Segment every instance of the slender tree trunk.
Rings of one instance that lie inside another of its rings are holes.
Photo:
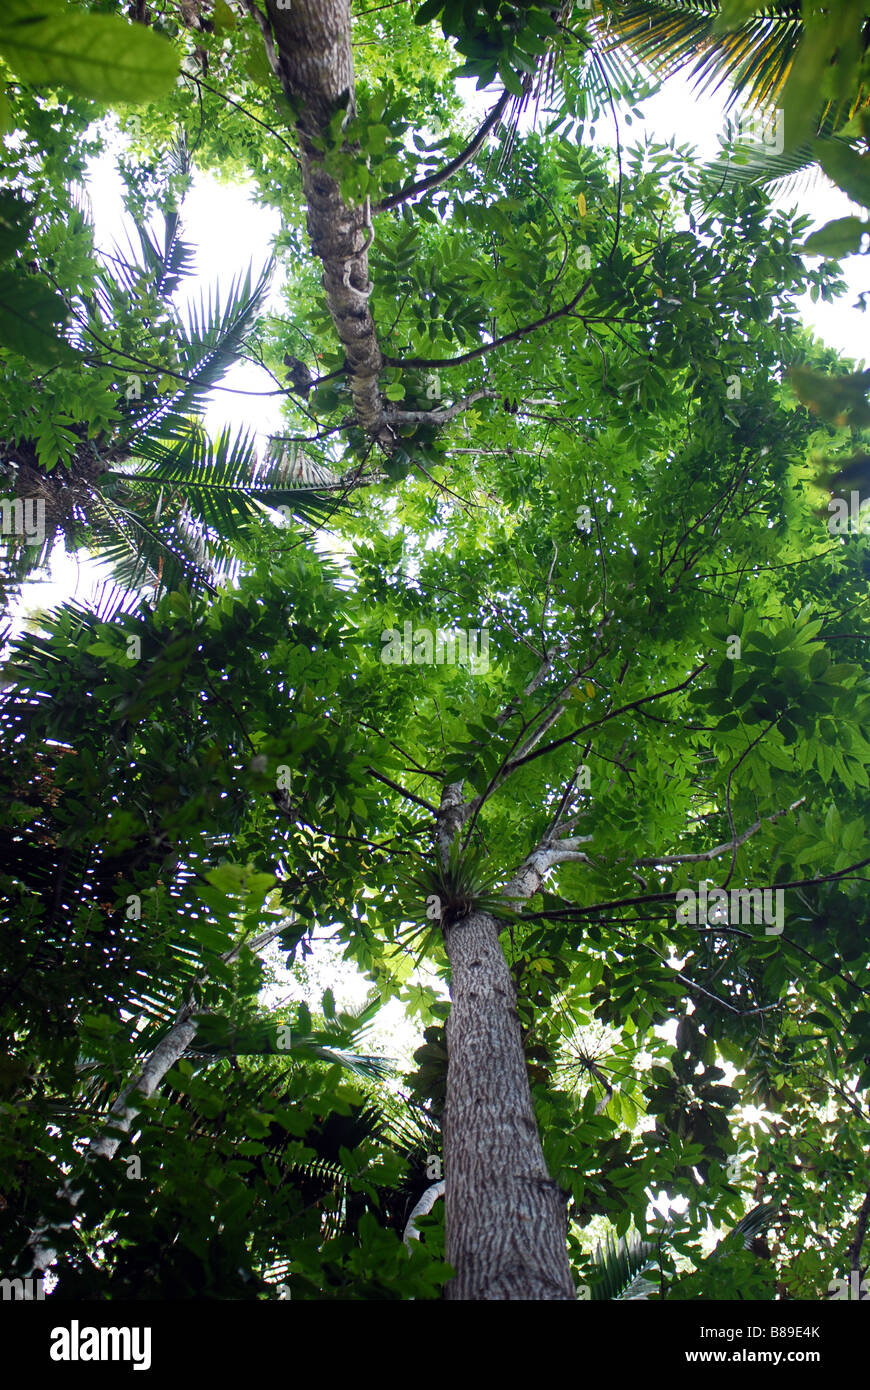
[[[138,1108],[129,1102],[136,1097],[150,1098],[154,1094],[166,1075],[184,1054],[197,1033],[197,1020],[188,1016],[174,1025],[149,1056],[138,1078],[121,1093],[110,1108],[109,1115],[113,1128],[112,1134],[103,1134],[93,1141],[89,1148],[90,1154],[113,1158],[121,1142],[121,1135],[117,1132],[129,1133],[133,1121],[138,1113]]]
[[[349,118],[355,113],[354,77],[349,0],[293,0],[290,8],[278,8],[277,0],[266,0],[274,39],[275,57],[285,95],[297,105],[303,187],[308,208],[307,223],[313,251],[323,264],[323,283],[327,304],[346,355],[349,382],[357,420],[364,430],[388,452],[395,446],[395,437],[387,421],[378,381],[382,358],[368,301],[372,288],[369,278],[367,250],[373,236],[369,203],[351,208],[344,202],[338,183],[323,169],[323,157],[311,140],[326,137],[330,120],[343,101]]]
[[[448,1054],[447,1101],[443,1121],[447,1249],[445,1255],[457,1274],[445,1290],[449,1299],[494,1301],[575,1300],[566,1248],[566,1211],[564,1194],[548,1175],[534,1116],[512,980],[500,943],[498,923],[489,913],[475,912],[446,930],[446,947],[452,971],[452,1007],[447,1026]]]
[[[138,1096],[148,1098],[155,1094],[167,1074],[184,1054],[193,1041],[198,1025],[191,999],[180,1011],[173,1025],[148,1056],[137,1078],[126,1087],[116,1099],[108,1113],[113,1122],[113,1133],[100,1135],[89,1144],[83,1156],[85,1163],[91,1163],[98,1156],[113,1159],[121,1142],[118,1130],[128,1134],[138,1111],[130,1102]],[[68,1228],[72,1223],[81,1193],[75,1190],[72,1177],[67,1177],[57,1194],[65,1196],[70,1208],[68,1220],[59,1225],[39,1219],[28,1240],[33,1258],[31,1273],[35,1275],[44,1273],[57,1257],[55,1249],[46,1243],[51,1237],[51,1231]],[[268,930],[225,953],[222,958],[227,964],[234,961],[244,947],[251,951],[262,950],[287,928],[288,922],[284,919],[280,926]]]
[[[109,1111],[114,1127],[128,1133],[138,1110],[127,1102],[135,1095],[146,1097],[153,1095],[166,1074],[184,1053],[196,1034],[197,1024],[195,1019],[188,1018],[175,1025],[148,1058],[141,1074],[116,1100]],[[49,1243],[53,1231],[67,1229],[72,1225],[81,1195],[80,1191],[75,1190],[73,1179],[68,1177],[57,1194],[65,1196],[69,1205],[69,1217],[60,1224],[53,1224],[39,1220],[28,1241],[32,1254],[32,1275],[43,1275],[57,1257],[57,1252]],[[114,1132],[98,1136],[88,1147],[83,1155],[85,1163],[90,1163],[98,1156],[113,1158],[121,1142],[121,1136]]]

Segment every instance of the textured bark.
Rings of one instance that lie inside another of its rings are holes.
[[[447,866],[451,844],[468,815],[468,806],[463,801],[463,783],[459,781],[445,786],[442,790],[440,806],[436,820],[435,833],[437,849],[443,866]]]
[[[355,114],[354,82],[349,0],[293,0],[291,8],[279,9],[276,0],[266,0],[283,88],[297,106],[303,188],[308,208],[307,225],[313,251],[323,264],[323,284],[328,308],[345,351],[356,418],[362,428],[388,452],[395,446],[395,437],[388,422],[377,379],[383,362],[368,301],[372,286],[369,279],[367,250],[372,238],[369,204],[351,209],[343,201],[338,183],[324,171],[321,154],[313,147],[312,138],[323,137],[339,102],[349,95],[348,116]]]
[[[443,1118],[447,1259],[457,1273],[445,1290],[449,1299],[486,1301],[575,1300],[566,1248],[566,1211],[564,1194],[548,1175],[533,1111],[513,984],[499,941],[498,924],[489,913],[476,912],[446,930],[446,947],[451,967],[452,1008],[447,1026],[448,1056],[447,1101]]]

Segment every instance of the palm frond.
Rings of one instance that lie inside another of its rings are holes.
[[[690,66],[689,78],[699,90],[717,89],[727,81],[732,86],[727,104],[729,108],[741,100],[752,106],[774,106],[782,91],[804,31],[798,0],[783,0],[765,6],[765,14],[754,16],[737,30],[713,37],[713,28],[721,6],[714,0],[632,0],[626,4],[608,9],[605,17],[595,20],[595,33],[605,52],[625,46],[650,73],[662,78]]]
[[[643,1240],[638,1231],[631,1231],[617,1242],[608,1230],[603,1247],[599,1243],[593,1255],[594,1279],[590,1286],[591,1301],[645,1299],[659,1290],[659,1285],[645,1278],[645,1273],[658,1259],[658,1244]],[[756,1238],[775,1217],[779,1208],[775,1202],[757,1205],[745,1214],[719,1243],[707,1258],[716,1261],[728,1252],[740,1247],[750,1250]]]
[[[281,482],[273,468],[257,468],[252,435],[226,432],[210,443],[199,422],[210,392],[237,358],[263,304],[272,271],[268,265],[255,282],[250,267],[223,292],[217,288],[199,296],[183,313],[169,300],[193,265],[193,252],[182,240],[180,214],[172,204],[165,211],[162,238],[136,216],[127,232],[128,246],[105,256],[80,304],[77,334],[85,351],[129,374],[114,401],[121,421],[93,444],[83,441],[70,462],[72,485],[61,488],[53,478],[44,482],[55,522],[47,546],[62,529],[67,545],[84,544],[100,552],[114,569],[114,581],[130,591],[150,585],[155,597],[184,581],[214,590],[221,569],[230,578],[240,560],[236,552],[244,526],[268,507],[285,507],[299,520],[319,524],[339,502]],[[189,178],[191,159],[182,139],[169,151],[169,165],[178,192]],[[25,555],[6,565],[13,590],[24,571],[44,558]],[[20,445],[23,462],[41,476],[32,441]]]
[[[742,1244],[743,1248],[749,1250],[757,1236],[768,1226],[778,1213],[780,1207],[774,1201],[757,1205],[751,1209],[719,1243],[710,1256],[711,1260],[720,1258],[723,1254]]]
[[[162,250],[144,225],[137,222],[136,227],[140,240],[146,268],[150,273],[154,292],[161,298],[169,298],[179,286],[183,278],[192,273],[195,265],[195,252],[193,247],[182,240],[180,215],[176,209],[164,213],[164,242]]]
[[[737,142],[729,150],[723,143],[723,153],[705,166],[705,170],[723,190],[751,185],[768,186],[772,195],[781,198],[787,197],[823,178],[817,166],[818,152],[811,141],[777,155],[759,143],[747,144]],[[836,114],[832,108],[820,120],[818,133],[820,138],[831,140],[838,123]]]
[[[244,526],[266,509],[286,509],[300,521],[321,524],[343,501],[325,494],[322,488],[337,486],[331,482],[306,486],[304,481],[289,477],[283,458],[258,464],[254,432],[243,427],[234,432],[226,428],[213,440],[196,420],[187,420],[183,430],[167,436],[156,434],[138,439],[133,457],[126,464],[109,470],[103,477],[104,486],[118,485],[129,498],[137,493],[160,499],[162,493],[183,500],[187,511],[206,536],[212,557],[227,564],[232,560]]]
[[[129,445],[147,431],[152,431],[159,425],[163,431],[183,432],[188,415],[203,413],[208,395],[239,356],[246,337],[250,332],[265,300],[273,271],[272,262],[265,267],[256,283],[252,282],[252,267],[234,279],[221,302],[220,287],[214,287],[189,306],[185,321],[179,318],[175,340],[178,385],[174,389],[147,403],[146,409],[136,415],[122,438]]]
[[[593,1256],[596,1278],[590,1286],[591,1301],[620,1300],[646,1298],[650,1292],[657,1292],[658,1285],[642,1278],[643,1274],[657,1260],[657,1245],[643,1240],[637,1231],[632,1231],[616,1242],[611,1231],[606,1234],[603,1250],[600,1242]]]
[[[804,191],[823,178],[815,165],[815,156],[808,144],[799,148],[779,155],[760,151],[759,147],[742,147],[706,164],[705,171],[725,190],[756,185],[768,188],[772,196],[783,199]]]
[[[184,583],[215,592],[217,578],[207,552],[199,537],[183,524],[172,527],[165,521],[159,528],[148,521],[143,513],[121,503],[104,493],[94,492],[91,516],[91,525],[101,556],[112,569],[115,583],[129,590],[152,586],[154,599]]]

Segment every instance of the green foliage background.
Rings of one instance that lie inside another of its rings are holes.
[[[817,1298],[848,1267],[857,1211],[867,1191],[870,956],[866,886],[870,709],[867,535],[829,533],[823,482],[859,475],[867,439],[864,378],[800,327],[794,300],[807,289],[829,299],[842,287],[835,256],[862,245],[776,210],[759,182],[728,182],[673,144],[629,140],[624,125],[650,79],[649,52],[609,48],[579,5],[353,6],[358,114],[324,154],[348,201],[388,199],[460,152],[470,135],[455,68],[523,99],[543,64],[554,63],[547,118],[503,134],[435,191],[378,215],[370,260],[387,402],[410,413],[479,397],[446,425],[404,420],[401,449],[379,459],[353,420],[342,362],[306,238],[290,111],[271,78],[257,25],[222,0],[132,25],[116,3],[17,5],[0,26],[6,163],[0,199],[0,463],[12,496],[25,480],[46,500],[50,539],[37,555],[6,537],[2,579],[10,599],[53,541],[85,545],[111,562],[128,601],[87,608],[69,602],[13,644],[3,693],[0,1124],[0,1267],[27,1273],[34,1230],[50,1234],[59,1299],[359,1299],[437,1299],[446,1277],[439,1203],[409,1247],[401,1241],[413,1206],[432,1181],[445,1083],[446,956],[424,905],[437,886],[433,812],[445,784],[462,779],[479,799],[463,837],[475,895],[490,895],[569,824],[582,847],[504,927],[546,1161],[569,1198],[569,1249],[577,1281],[616,1297],[642,1272],[653,1298]],[[249,278],[184,321],[172,299],[186,272],[182,196],[195,168],[252,183],[283,220],[275,249],[289,275],[278,313]],[[285,388],[286,434],[337,488],[257,464],[248,433],[209,441],[200,418],[207,393],[242,351],[260,359],[283,390],[287,353],[316,377],[311,393]],[[300,970],[314,933],[328,933],[371,985],[363,1013],[268,1004],[258,939],[272,930],[288,969]],[[120,166],[142,253],[109,265],[75,192],[107,136],[108,105],[131,136]],[[109,1124],[108,1108],[184,1009],[197,1019],[197,1037],[108,1161],[85,1152]],[[677,922],[675,894],[703,879],[785,893],[785,931]],[[489,669],[383,664],[383,633],[410,621],[415,629],[489,632]],[[834,135],[818,136],[821,167],[866,204],[866,121],[855,101]],[[421,1036],[411,1075],[366,1052],[365,1026],[394,998]],[[865,62],[842,42],[827,105],[861,91]],[[783,98],[787,115],[812,76],[799,46]],[[624,121],[616,155],[593,134],[611,110]],[[760,7],[724,5],[722,32]]]

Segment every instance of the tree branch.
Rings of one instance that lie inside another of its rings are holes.
[[[480,149],[490,132],[498,122],[510,100],[510,94],[505,90],[497,103],[470,142],[461,153],[434,173],[407,185],[396,193],[387,196],[373,207],[373,213],[377,213],[395,208],[419,194],[427,192],[445,182],[468,163]]]
[[[464,412],[480,399],[497,399],[501,393],[490,389],[479,389],[451,406],[436,410],[390,411],[388,418],[390,422],[413,423],[423,423],[435,425],[445,425]]]
[[[446,359],[400,358],[383,357],[385,365],[403,368],[444,368],[460,365],[484,356],[494,349],[512,342],[518,341],[540,328],[572,312],[592,284],[593,277],[590,275],[573,298],[558,309],[552,311],[529,324],[504,335],[454,358]]]
[[[407,799],[423,807],[434,816],[439,815],[436,807],[424,799],[410,792],[399,784],[386,777],[369,766],[366,771],[377,780],[386,785]]]
[[[422,1195],[412,1210],[405,1228],[403,1236],[404,1243],[409,1246],[412,1239],[420,1239],[416,1225],[416,1219],[430,1212],[438,1199],[444,1195],[446,1181],[442,1180],[433,1184]]]
[[[611,711],[599,719],[582,726],[570,733],[507,764],[505,770],[506,775],[518,767],[527,763],[574,740],[581,735],[623,714],[639,708],[643,705],[679,692],[691,684],[699,673],[707,667],[708,663],[704,661],[699,667],[695,668],[685,680],[677,685],[638,699]]]
[[[801,797],[789,806],[768,817],[758,819],[754,824],[735,838],[704,852],[671,856],[647,857],[632,861],[635,867],[670,865],[682,863],[709,861],[725,853],[740,847],[765,823],[771,823],[799,807],[806,801],[806,797]]]

